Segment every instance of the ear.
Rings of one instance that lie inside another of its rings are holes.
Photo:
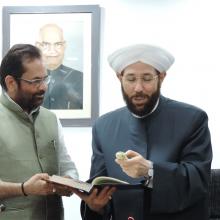
[[[64,49],[66,49],[66,41],[64,41],[63,44]]]
[[[164,79],[166,76],[166,72],[161,72],[159,75],[159,86],[160,88],[162,84]]]
[[[164,79],[166,76],[166,72],[161,72],[159,75],[159,79],[161,83],[162,83]]]
[[[36,41],[35,44],[35,45],[41,52],[42,54],[43,52],[42,53],[43,50],[41,42]]]
[[[116,73],[117,77],[120,81],[121,83],[122,79],[122,74],[120,73]]]
[[[7,92],[10,93],[11,93],[17,90],[18,85],[16,81],[13,76],[9,75],[8,74],[5,78],[5,83],[7,88]]]

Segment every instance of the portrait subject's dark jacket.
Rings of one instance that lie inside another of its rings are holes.
[[[58,69],[52,71],[48,70],[48,75],[50,75],[51,79],[50,83],[49,83],[47,92],[46,92],[43,104],[43,106],[49,109],[82,109],[83,107],[83,73],[63,65],[57,68]]]
[[[93,128],[93,150],[91,172],[91,177],[97,175],[105,175],[121,179],[134,184],[139,182],[144,179],[134,179],[127,176],[115,162],[115,153],[118,151],[126,151],[130,149],[139,153],[146,158],[152,161],[154,165],[153,189],[117,190],[113,195],[111,202],[106,208],[106,212],[104,216],[98,215],[90,210],[83,202],[81,208],[82,219],[88,220],[110,219],[111,215],[113,220],[126,220],[132,217],[136,220],[208,220],[208,185],[212,155],[210,135],[208,127],[208,118],[206,113],[200,109],[196,107],[169,99],[161,96],[157,109],[150,115],[144,119],[136,118],[130,113],[126,107],[117,110],[100,117],[96,122]]]

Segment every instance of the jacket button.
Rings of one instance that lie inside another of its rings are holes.
[[[4,204],[0,204],[0,212],[3,212],[6,208]]]

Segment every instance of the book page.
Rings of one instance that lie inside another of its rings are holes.
[[[59,184],[65,186],[66,186],[77,189],[87,192],[91,192],[90,191],[92,188],[92,184],[78,180],[75,179],[71,179],[55,175],[54,175],[49,178],[49,182],[50,182],[54,184]]]
[[[129,183],[112,177],[103,176],[99,176],[101,177],[97,177],[92,181],[92,185],[103,185],[107,184],[108,186],[108,184],[112,185],[117,184],[129,184]]]
[[[92,182],[92,183],[93,184],[74,179],[71,179],[55,175],[54,175],[49,178],[50,179],[45,181],[62,186],[64,186],[80,190],[85,192],[90,193],[94,185],[94,187],[96,187],[101,190],[103,187],[108,186],[113,186],[117,188],[119,190],[121,190],[138,189],[136,188],[141,189],[145,186],[141,183],[135,184],[131,184],[129,183],[116,178],[104,176],[100,176],[95,178]]]

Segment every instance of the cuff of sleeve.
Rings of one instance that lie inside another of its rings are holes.
[[[144,177],[145,181],[144,179],[144,185],[149,188],[153,188],[153,178],[154,174],[153,163],[152,161],[149,161],[149,167],[147,175],[145,176]]]

